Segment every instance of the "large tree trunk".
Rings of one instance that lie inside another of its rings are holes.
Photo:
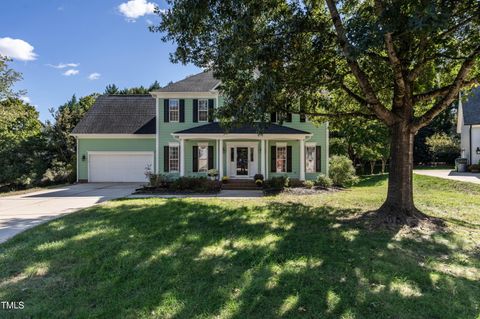
[[[379,210],[380,213],[387,223],[398,224],[410,223],[412,220],[416,219],[422,215],[418,211],[415,207],[413,199],[413,182],[412,178],[413,160],[413,152],[414,134],[408,124],[400,122],[391,126],[391,155],[389,175],[387,199]]]

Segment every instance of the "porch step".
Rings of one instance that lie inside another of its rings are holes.
[[[254,181],[250,179],[232,179],[228,181],[229,182],[222,185],[222,189],[227,190],[257,190],[262,188],[258,187],[257,187]]]

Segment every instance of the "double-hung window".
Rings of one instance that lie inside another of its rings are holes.
[[[316,166],[316,146],[314,145],[308,145],[307,143],[306,150],[306,157],[305,155],[306,163],[306,172],[309,173],[315,173],[316,169],[315,164]]]
[[[172,122],[179,122],[179,100],[177,99],[170,99],[169,102],[169,121]]]
[[[208,144],[204,143],[206,144],[198,144],[198,172],[207,172],[208,170]]]
[[[198,102],[198,121],[201,122],[208,122],[208,99],[199,99]]]
[[[177,145],[170,145],[169,148],[169,171],[172,172],[178,172],[179,170],[179,146]]]
[[[278,173],[282,173],[287,171],[287,148],[286,144],[277,144],[276,149],[276,172]]]

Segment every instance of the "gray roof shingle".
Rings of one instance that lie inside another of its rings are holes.
[[[480,124],[480,87],[476,87],[478,88],[473,89],[469,95],[466,101],[463,105],[463,109],[464,123],[466,125],[475,125]]]
[[[212,71],[206,71],[190,76],[182,80],[169,84],[162,88],[152,91],[155,92],[208,92],[214,88],[220,81],[214,78]]]
[[[98,97],[95,103],[73,130],[71,134],[155,134],[156,130],[155,124],[156,110],[155,112],[156,99],[149,95],[103,95]]]
[[[225,133],[232,134],[254,134],[259,132],[256,127],[249,125],[238,127],[234,127],[227,131],[223,128],[222,128],[218,122],[214,122],[209,124],[203,125],[176,132],[173,134],[221,134]],[[304,131],[288,127],[275,124],[271,124],[262,130],[263,134],[311,134],[311,133]]]

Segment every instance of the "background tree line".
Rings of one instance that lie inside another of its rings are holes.
[[[13,85],[22,78],[21,74],[9,67],[7,58],[0,56],[0,192],[37,186],[42,186],[57,183],[68,183],[76,181],[76,139],[70,135],[73,129],[95,102],[99,94],[95,93],[78,98],[74,95],[67,102],[55,109],[49,109],[53,120],[41,121],[35,107],[19,98],[26,93],[13,90]],[[147,94],[149,91],[161,87],[156,80],[148,89],[142,86],[130,88],[120,89],[114,84],[108,85],[103,94]]]

